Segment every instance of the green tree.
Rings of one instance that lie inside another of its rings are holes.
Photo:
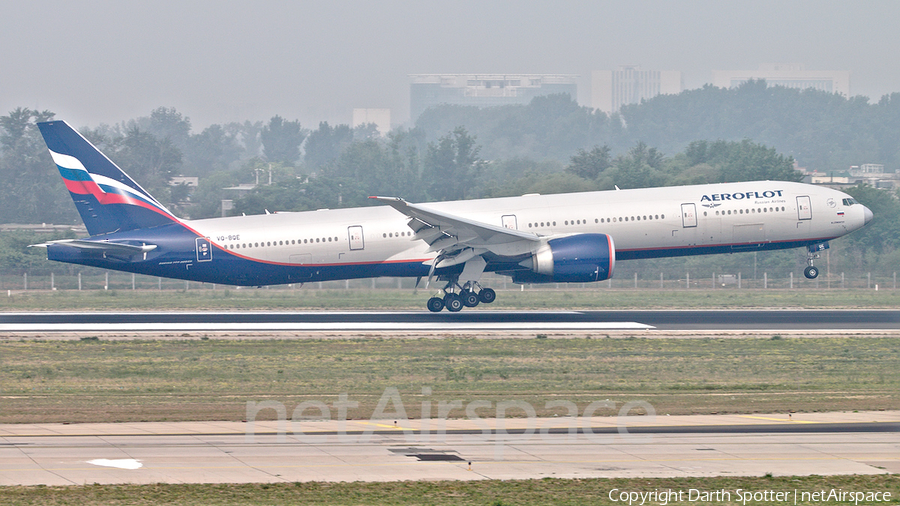
[[[169,183],[172,177],[182,173],[182,153],[172,142],[168,137],[162,140],[147,132],[142,131],[136,127],[131,127],[125,136],[111,141],[112,149],[105,150],[105,154],[147,191],[158,200],[168,205],[174,204],[171,198]]]
[[[476,179],[482,167],[482,162],[479,156],[480,147],[475,144],[475,138],[469,135],[464,127],[458,127],[450,133],[441,138],[435,143],[429,143],[424,161],[423,176],[428,183],[428,193],[431,198],[438,200],[455,200],[464,199],[477,193],[475,186]]]
[[[491,160],[510,158],[554,159],[560,161],[567,161],[573,152],[580,148],[586,149],[590,146],[609,143],[621,128],[617,119],[613,120],[602,112],[580,106],[567,93],[535,97],[528,105],[509,105],[481,108],[473,106],[443,105],[428,109],[417,119],[416,126],[424,131],[429,142],[434,142],[446,132],[460,125],[478,139],[483,148],[480,155]]]
[[[212,125],[199,134],[190,136],[185,153],[185,170],[191,175],[204,176],[211,173],[228,169],[231,164],[239,160],[243,151],[236,137],[236,132],[230,133],[220,125]]]
[[[606,182],[607,189],[610,183],[623,189],[630,188],[640,188],[663,185],[666,181],[665,175],[661,171],[664,158],[661,152],[654,148],[649,148],[644,142],[638,142],[627,154],[618,156],[612,164],[613,168],[606,175],[610,181]]]
[[[49,111],[37,111],[26,108],[17,108],[5,116],[0,116],[0,221],[7,223],[75,223],[78,217],[67,191],[37,127],[37,122],[52,120],[55,114]]]
[[[566,169],[566,171],[586,179],[596,179],[602,173],[611,167],[611,160],[610,149],[608,145],[601,146],[595,146],[590,152],[580,147],[576,154],[571,157],[569,166]]]
[[[269,161],[282,163],[288,165],[293,165],[300,159],[300,148],[306,136],[306,132],[302,129],[299,121],[286,121],[276,114],[260,132],[260,137],[263,147],[263,152]]]
[[[856,252],[861,266],[868,262],[870,253],[879,255],[892,252],[900,247],[900,204],[897,193],[865,185],[861,185],[847,190],[848,193],[872,210],[875,217],[872,223],[843,239]]]
[[[739,142],[718,140],[714,142],[704,141],[692,141],[683,152],[686,165],[682,170],[691,170],[698,166],[712,167],[714,171],[705,171],[711,177],[707,182],[724,182],[762,180],[799,181],[803,175],[795,170],[793,158],[779,153],[772,148],[745,139]]]
[[[353,140],[353,132],[348,125],[340,125],[333,127],[326,122],[320,122],[319,128],[309,134],[304,145],[304,160],[309,170],[314,171],[337,158],[341,153]]]
[[[136,129],[148,133],[161,140],[168,139],[171,144],[183,151],[187,149],[191,135],[191,123],[189,118],[184,116],[174,108],[158,107],[151,112],[150,116],[129,121],[122,130],[126,131]]]

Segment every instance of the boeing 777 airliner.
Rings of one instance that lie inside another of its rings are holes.
[[[819,275],[812,261],[832,240],[862,227],[873,219],[873,213],[848,195],[833,189],[791,182],[763,181],[515,197],[417,204],[393,197],[375,197],[383,206],[193,220],[178,219],[66,122],[50,121],[38,126],[91,237],[43,243],[51,260],[157,276],[222,284],[252,286],[385,276],[434,278],[445,281],[442,297],[432,297],[426,305],[430,311],[453,311],[495,301],[496,291],[478,284],[484,271],[510,275],[515,283],[592,282],[612,278],[616,260],[768,250],[807,247],[807,278]]]

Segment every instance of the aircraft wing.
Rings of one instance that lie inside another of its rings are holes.
[[[98,241],[94,241],[74,239],[64,239],[38,244],[28,246],[31,247],[47,247],[51,245],[60,244],[80,249],[94,251],[98,253],[103,253],[131,255],[143,254],[156,249],[157,245],[151,244],[134,245],[120,242]]]
[[[486,223],[435,210],[418,204],[411,204],[398,197],[370,197],[384,202],[411,219],[408,224],[415,233],[415,238],[426,241],[430,245],[429,252],[437,251],[448,257],[459,251],[454,260],[447,258],[437,266],[442,267],[464,262],[468,258],[489,252],[506,257],[527,254],[532,252],[539,247],[541,238],[537,235]]]

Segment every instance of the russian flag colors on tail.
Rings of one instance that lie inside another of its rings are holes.
[[[79,133],[64,121],[53,121],[37,124],[64,181],[89,232],[92,236],[151,227],[179,221],[178,219]]]

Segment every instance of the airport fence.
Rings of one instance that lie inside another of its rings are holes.
[[[660,273],[656,276],[635,274],[593,283],[558,283],[517,285],[505,276],[487,275],[482,278],[481,285],[491,287],[499,291],[552,290],[739,290],[839,290],[844,289],[897,290],[897,272],[888,276],[865,273],[822,273],[814,280],[807,279],[800,273],[789,273],[776,276],[765,272],[753,277],[744,277],[742,273],[686,273],[677,278]],[[26,290],[212,290],[238,287],[172,279],[111,271],[94,273],[70,273],[42,275],[20,274],[0,274],[0,289],[9,293]],[[308,289],[349,290],[416,289],[415,278],[386,278],[385,277],[272,286],[263,288],[286,290]],[[440,288],[444,283],[434,280],[429,288]],[[425,279],[419,282],[418,289],[425,289]]]

